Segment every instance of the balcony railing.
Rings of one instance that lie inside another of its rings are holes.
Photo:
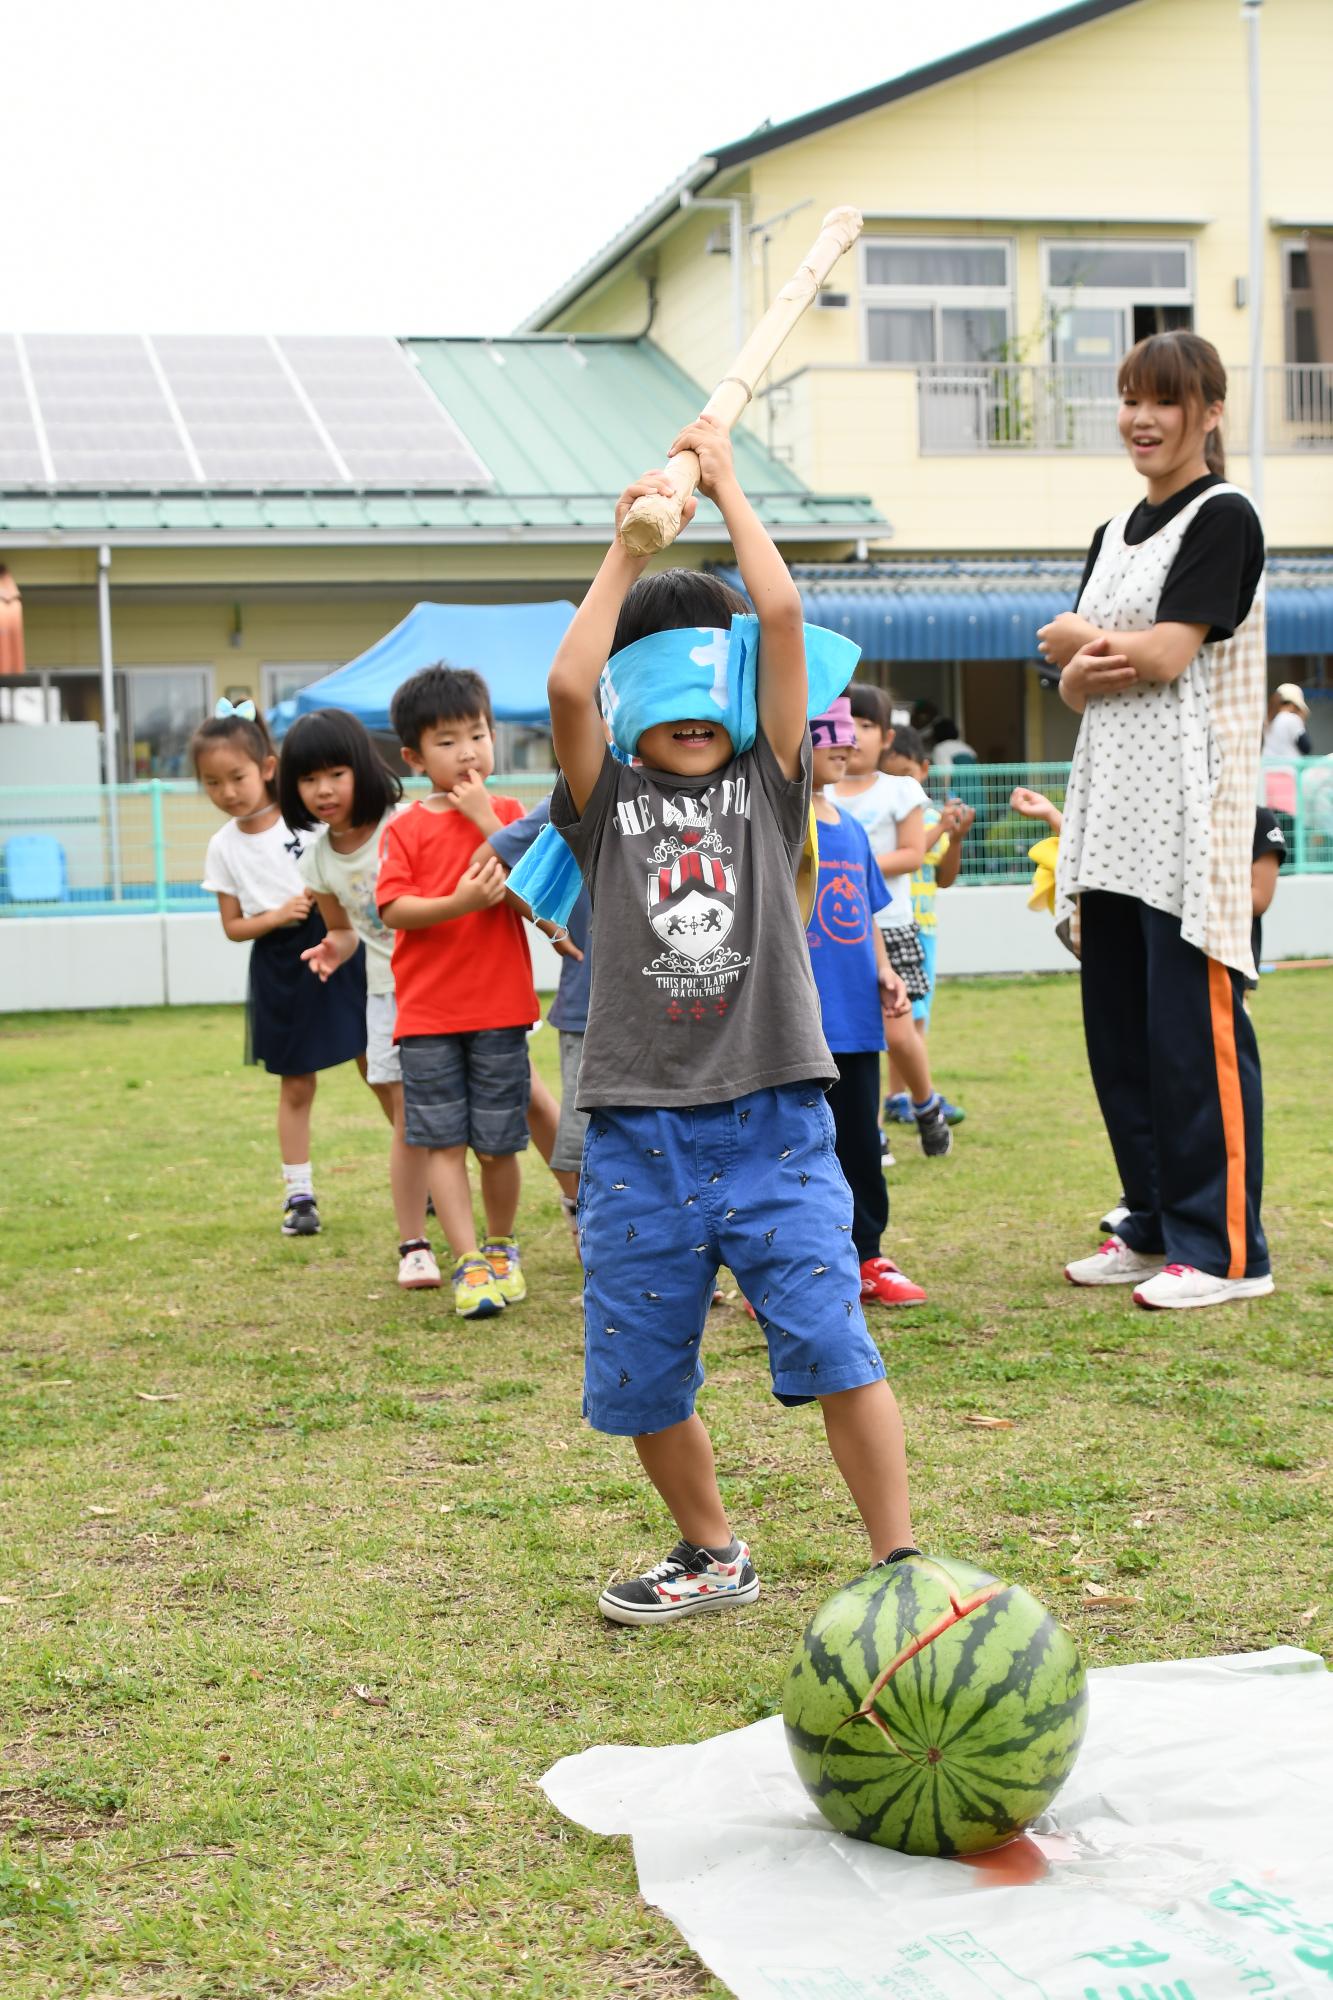
[[[919,442],[921,453],[953,454],[1023,450],[1080,454],[1119,454],[1115,365],[1042,365],[1011,363],[939,363],[917,367]],[[1272,366],[1264,369],[1265,449],[1266,453],[1333,452],[1333,365]],[[1243,454],[1249,446],[1249,369],[1229,368],[1225,441],[1230,452]]]

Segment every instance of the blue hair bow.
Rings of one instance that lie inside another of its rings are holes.
[[[649,634],[611,657],[599,682],[602,708],[613,735],[612,754],[628,762],[643,732],[659,722],[716,717],[727,731],[737,753],[753,746],[758,728],[756,688],[759,647],[759,619],[751,614],[736,614],[730,628],[681,628]],[[578,864],[556,828],[548,824],[512,871],[507,884],[540,918],[565,925],[583,884]],[[808,684],[807,717],[822,716],[851,680],[861,649],[841,634],[806,624],[805,637]]]
[[[225,719],[233,716],[250,721],[256,720],[256,707],[252,700],[246,699],[235,705],[225,697],[220,697],[215,705],[214,714],[215,719]]]

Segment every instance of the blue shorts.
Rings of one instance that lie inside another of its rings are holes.
[[[820,1086],[808,1082],[758,1091],[737,1100],[690,1109],[598,1108],[592,1112],[581,1171],[579,1207],[585,1278],[585,1415],[598,1431],[634,1436],[660,1431],[688,1419],[704,1377],[699,1347],[720,1263],[733,1271],[768,1341],[773,1391],[779,1402],[793,1405],[883,1379],[885,1370],[861,1312],[859,1263],[851,1238],[852,1198],[834,1151],[834,1122]]]
[[[928,985],[926,995],[912,1002],[912,1018],[924,1027],[928,1027],[934,995],[935,979],[937,935],[934,929],[920,931],[920,937]]]

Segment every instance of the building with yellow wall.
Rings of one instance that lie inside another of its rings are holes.
[[[712,383],[836,203],[860,207],[866,232],[787,343],[746,420],[771,452],[816,489],[866,491],[890,524],[889,538],[860,552],[892,559],[877,578],[898,633],[883,624],[881,664],[896,690],[954,708],[981,754],[1064,754],[1070,720],[1037,693],[1035,668],[925,650],[923,590],[945,588],[924,560],[964,566],[964,590],[1041,598],[1043,585],[1073,589],[1091,530],[1142,491],[1115,438],[1115,362],[1142,333],[1185,325],[1213,340],[1228,366],[1229,476],[1250,486],[1248,33],[1234,0],[1091,0],[832,105],[753,133],[704,157],[529,319],[530,328],[619,332],[651,321],[651,337],[699,382]],[[1262,10],[1263,514],[1279,586],[1304,592],[1300,616],[1269,637],[1283,677],[1323,687],[1333,646],[1333,579],[1316,559],[1333,547],[1333,150],[1324,139],[1333,55],[1333,7],[1325,0],[1272,0]],[[804,576],[809,609],[876,645],[866,608],[876,576],[862,566]],[[1011,558],[1064,557],[1035,580],[1014,572]],[[1033,660],[1031,629],[1017,658]]]
[[[600,558],[616,494],[696,409],[834,204],[860,206],[866,232],[792,335],[739,436],[743,476],[801,582],[810,616],[851,632],[886,685],[955,715],[984,760],[1066,755],[1073,721],[1038,685],[1035,627],[1071,600],[1092,528],[1138,495],[1114,434],[1114,361],[1140,332],[1189,323],[1216,342],[1231,373],[1228,424],[1232,476],[1249,484],[1247,61],[1237,0],[1087,0],[1017,31],[725,146],[699,160],[514,334],[487,340],[27,339],[0,333],[0,557],[22,589],[28,673],[0,678],[0,720],[102,720],[102,664],[112,662],[121,777],[180,777],[192,724],[222,693],[271,705],[374,643],[421,598],[496,601],[579,597]],[[1333,630],[1333,151],[1324,140],[1333,52],[1333,0],[1269,0],[1263,9],[1264,509],[1269,545],[1272,676],[1327,690]],[[671,560],[727,563],[718,517],[705,506]],[[443,414],[470,451],[431,460],[407,434]],[[1333,702],[1315,701],[1315,742],[1333,750]],[[405,456],[374,447],[379,410]],[[111,618],[99,621],[99,564]]]

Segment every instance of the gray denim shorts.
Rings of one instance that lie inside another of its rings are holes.
[[[531,1090],[527,1032],[522,1026],[457,1034],[403,1037],[398,1044],[403,1077],[406,1142],[412,1146],[433,1149],[468,1146],[478,1153],[504,1155],[522,1152],[528,1145],[527,1109]]]

